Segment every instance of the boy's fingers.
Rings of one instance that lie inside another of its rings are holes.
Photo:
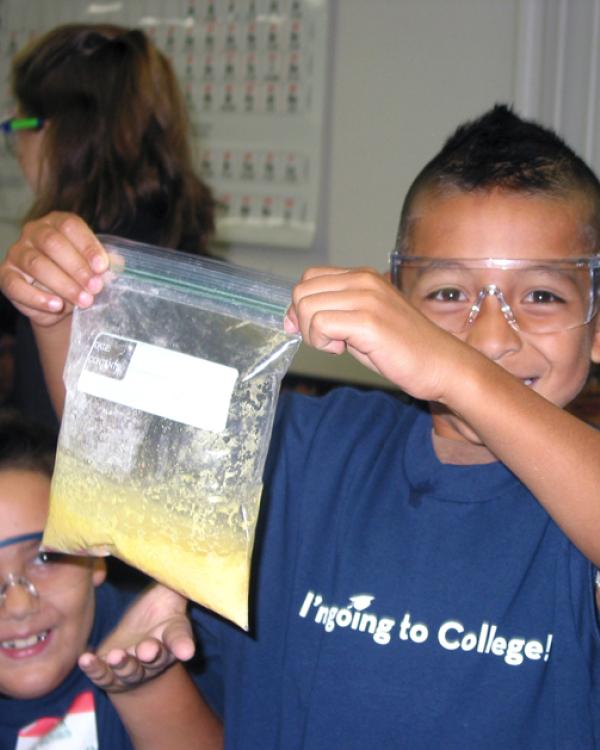
[[[187,617],[181,617],[168,624],[163,634],[163,641],[169,652],[178,659],[182,661],[186,661],[192,658],[195,652],[195,645],[190,622]]]
[[[354,318],[366,320],[370,318],[370,309],[374,303],[370,292],[347,290],[336,291],[326,290],[303,296],[299,299],[295,307],[299,327],[305,342],[319,349],[336,353],[344,350],[336,344],[333,348],[326,346],[327,340],[337,339],[344,340],[350,333],[349,323],[354,324]],[[334,330],[329,328],[330,322],[335,319],[339,322]],[[342,315],[335,317],[339,313],[348,313],[353,314],[353,318]],[[340,324],[346,323],[340,328]]]
[[[294,288],[294,295],[312,294],[318,291],[339,291],[352,288],[361,289],[374,288],[384,280],[384,275],[372,268],[324,268],[314,267],[305,271],[300,281]]]
[[[327,311],[318,313],[311,319],[306,335],[303,337],[305,341],[318,350],[334,354],[343,354],[346,350],[346,341],[344,335],[347,326],[340,325],[340,318],[344,313]]]
[[[63,298],[27,281],[22,274],[12,268],[5,268],[0,271],[0,286],[7,297],[16,305],[20,305],[30,311],[45,311],[53,313],[61,312],[65,304]]]
[[[113,683],[114,679],[112,671],[104,662],[104,661],[93,654],[88,653],[81,656],[79,660],[79,666],[89,679],[99,687],[105,688],[109,686]]]
[[[56,213],[25,225],[21,236],[8,251],[4,267],[20,273],[29,283],[36,282],[75,305],[86,306],[91,304],[92,296],[100,291],[103,285],[101,275],[109,266],[108,255],[95,236],[82,220],[69,214]]]
[[[31,222],[24,227],[23,237],[31,243],[40,246],[49,255],[55,259],[65,257],[70,261],[78,257],[85,260],[85,264],[93,274],[101,274],[108,269],[109,265],[108,255],[98,239],[89,226],[77,215],[64,212],[52,212],[36,222]]]
[[[289,334],[295,334],[300,333],[300,329],[297,316],[293,307],[289,307],[287,311],[283,321],[283,327],[285,332]]]
[[[333,273],[329,273],[327,269],[313,268],[306,271],[301,281],[294,288],[292,294],[292,303],[284,321],[284,329],[288,332],[301,332],[306,341],[312,315],[318,311],[329,310],[360,309],[361,305],[372,305],[375,299],[389,293],[389,283],[380,272],[368,268],[354,269],[333,269]]]
[[[135,649],[135,654],[138,659],[146,665],[153,667],[159,665],[164,661],[168,660],[169,656],[163,644],[157,638],[146,638],[138,643]]]
[[[310,280],[318,277],[339,275],[348,273],[349,269],[341,267],[327,266],[314,266],[305,270],[301,278],[301,282]]]
[[[35,308],[37,299],[44,300],[43,293],[47,294],[50,298],[59,298],[72,304],[87,308],[93,301],[93,295],[102,288],[102,280],[98,277],[89,280],[87,289],[51,259],[34,249],[28,248],[20,257],[16,263],[9,259],[11,265],[7,265],[2,275],[2,284],[4,292],[11,300],[16,298],[17,291],[11,285],[15,275],[19,275],[30,287],[29,292],[24,291],[28,298],[17,300],[23,303]]]
[[[73,245],[87,261],[90,267],[96,274],[100,274],[107,270],[109,266],[108,254],[90,227],[76,214],[56,212],[50,215],[54,217],[53,224],[70,240]]]
[[[125,684],[134,684],[142,681],[146,674],[145,666],[134,656],[127,653],[120,649],[109,651],[105,658],[107,664],[113,675],[120,681]]]
[[[368,332],[370,325],[369,316],[363,313],[350,310],[321,311],[312,318],[308,336],[311,344],[321,350],[339,353],[339,345],[342,344],[345,350],[347,342],[353,341],[355,346],[363,339],[370,340]],[[364,330],[366,335],[361,335]],[[357,348],[361,349],[359,344]]]

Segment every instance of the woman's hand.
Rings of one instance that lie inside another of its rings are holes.
[[[24,226],[20,237],[9,249],[5,259],[0,265],[0,289],[19,311],[29,318],[33,324],[44,327],[52,326],[70,314],[74,306],[89,307],[103,286],[102,275],[109,267],[108,255],[88,225],[73,213],[53,212],[42,218],[29,222]]]

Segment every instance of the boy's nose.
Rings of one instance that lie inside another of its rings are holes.
[[[33,585],[28,581],[18,579],[4,586],[0,603],[0,617],[7,619],[9,618],[18,619],[26,617],[35,612],[39,609],[39,597]]]
[[[488,295],[482,300],[479,311],[467,329],[466,342],[493,361],[497,361],[507,354],[516,352],[521,348],[522,342],[519,332],[510,324],[502,310],[501,301],[493,295]]]

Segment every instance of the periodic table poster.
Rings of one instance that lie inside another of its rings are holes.
[[[0,0],[0,116],[9,115],[14,107],[8,85],[9,65],[14,53],[39,33],[65,22],[107,22],[143,28],[170,59],[176,71],[188,105],[196,148],[197,168],[219,200],[218,238],[225,242],[305,249],[313,243],[318,216],[324,103],[329,32],[329,0],[123,0],[119,2],[86,2],[82,0]],[[0,219],[18,219],[29,201],[18,166],[2,145],[0,149]]]

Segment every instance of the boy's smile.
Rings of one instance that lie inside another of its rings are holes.
[[[4,581],[11,580],[11,576],[19,582],[6,588],[6,596],[0,607],[0,693],[16,698],[29,699],[44,695],[58,686],[76,665],[78,657],[86,648],[94,616],[94,589],[104,578],[104,571],[94,567],[92,560],[64,564],[68,581],[63,585],[53,586],[40,570],[39,579],[27,572],[34,563],[39,542],[35,538],[0,547],[0,578]],[[46,521],[50,483],[48,478],[39,472],[20,470],[2,470],[0,474],[0,541],[31,534],[42,529]],[[32,577],[39,583],[37,596],[27,585]]]
[[[546,195],[502,191],[480,192],[460,192],[456,190],[439,195],[426,194],[417,199],[413,209],[409,242],[411,255],[438,258],[556,260],[591,255],[589,240],[589,211],[583,198],[556,198]],[[552,333],[534,334],[516,330],[508,322],[496,297],[489,295],[483,299],[478,315],[466,330],[456,335],[552,402],[562,407],[573,400],[585,383],[591,358],[596,362],[600,357],[600,345],[596,331],[596,318],[586,325]],[[434,431],[441,436],[478,443],[479,439],[467,424],[443,408],[432,405]],[[502,270],[482,269],[478,284],[503,286]],[[420,301],[412,297],[409,290],[403,290],[418,307]]]

